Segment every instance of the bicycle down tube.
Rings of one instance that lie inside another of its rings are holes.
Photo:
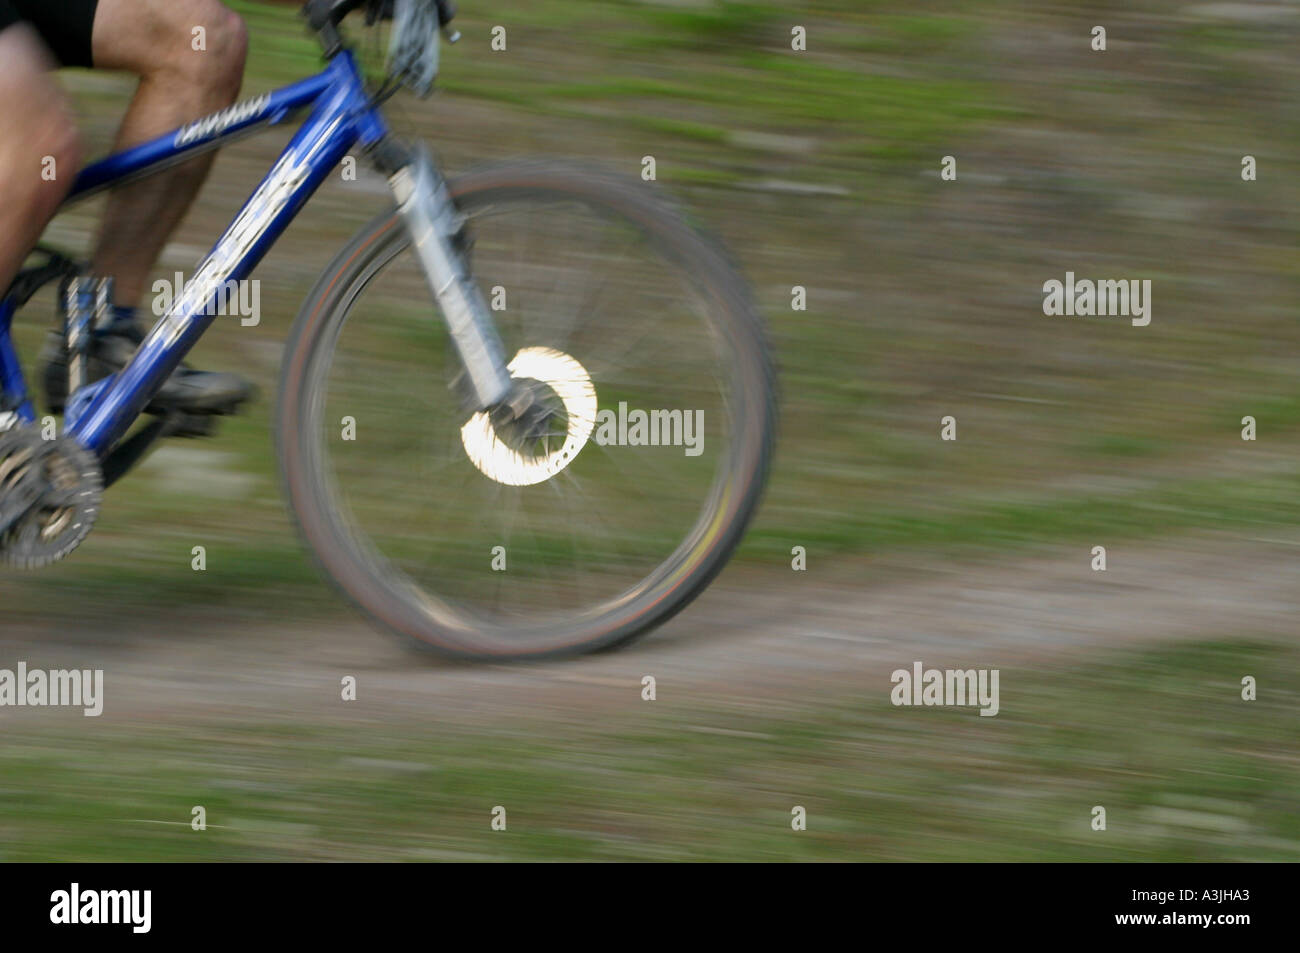
[[[291,111],[314,101],[314,108],[279,159],[186,284],[184,290],[143,341],[130,363],[120,372],[80,390],[70,401],[65,416],[68,433],[84,446],[102,456],[125,433],[141,410],[215,318],[211,304],[225,282],[245,279],[286,228],[301,207],[354,144],[374,145],[388,132],[380,114],[370,106],[353,57],[345,50],[319,75],[272,94],[242,103],[122,154],[108,158],[85,169],[75,184],[72,199],[169,163],[263,122],[278,122]]]

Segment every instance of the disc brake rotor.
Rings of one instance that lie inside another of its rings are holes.
[[[597,411],[597,396],[589,374],[575,358],[561,351],[544,347],[531,347],[520,350],[507,366],[512,377],[539,381],[552,391],[563,404],[567,427],[562,446],[536,455],[523,454],[498,434],[487,412],[478,412],[462,427],[461,435],[466,454],[478,469],[491,479],[507,485],[522,486],[538,484],[553,477],[571,463],[587,442],[595,426]]]

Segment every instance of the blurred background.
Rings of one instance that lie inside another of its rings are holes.
[[[399,95],[386,110],[398,131],[430,141],[448,174],[490,159],[536,154],[591,158],[634,177],[654,154],[659,184],[726,244],[754,287],[782,369],[782,432],[766,502],[730,567],[696,606],[628,651],[555,664],[467,667],[418,656],[361,620],[318,578],[283,509],[269,427],[283,340],[302,300],[335,251],[387,203],[385,184],[361,167],[357,182],[331,178],[260,267],[262,323],[254,330],[219,321],[193,354],[197,364],[254,376],[264,399],[210,441],[173,442],[110,492],[96,531],[72,559],[36,574],[0,576],[0,666],[105,668],[105,714],[0,708],[0,860],[750,859],[897,860],[1300,860],[1297,608],[1300,604],[1300,259],[1296,252],[1300,176],[1300,3],[896,2],[742,3],[723,0],[464,0],[433,98]],[[286,128],[230,146],[157,270],[189,272],[289,139]],[[314,72],[320,54],[290,5],[233,0],[252,33],[245,96]],[[1002,710],[891,707],[889,672],[919,660],[928,666],[999,668]],[[1069,271],[1082,278],[1150,278],[1153,321],[1043,316],[1043,283]],[[106,152],[134,85],[126,75],[65,71],[93,155]],[[96,199],[57,218],[45,241],[84,254],[103,204]],[[47,292],[19,315],[18,339],[29,368],[54,307]],[[358,678],[358,701],[339,701],[341,676]],[[189,567],[196,539],[208,546],[207,572]],[[189,830],[191,806],[206,806],[209,831]],[[507,807],[508,833],[489,831],[493,806]],[[507,52],[489,50],[490,29],[507,27]],[[790,831],[792,806],[808,809],[808,831]],[[1094,805],[1107,807],[1109,830],[1089,829]],[[807,28],[807,52],[790,50],[792,26]],[[1240,699],[1245,675],[1259,679],[1258,701]],[[957,441],[938,439],[944,416],[957,418]],[[1090,570],[1095,545],[1107,547],[1107,572]],[[793,546],[807,548],[807,571],[791,571]],[[642,676],[656,676],[657,700],[641,700]],[[1107,28],[1107,51],[1090,49],[1093,26]],[[1257,418],[1258,440],[1240,439],[1244,415]],[[790,309],[794,285],[807,288],[807,311]],[[957,180],[940,179],[942,157],[956,158]],[[1257,181],[1240,176],[1245,155],[1257,160]]]

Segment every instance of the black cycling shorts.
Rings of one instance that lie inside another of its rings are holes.
[[[92,67],[92,32],[98,0],[0,0],[0,31],[20,22],[26,22],[37,31],[62,66]]]

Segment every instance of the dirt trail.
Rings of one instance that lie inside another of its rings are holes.
[[[9,630],[0,635],[0,659],[42,667],[104,668],[106,675],[105,722],[222,718],[284,720],[372,718],[403,720],[506,718],[604,710],[639,695],[642,676],[655,675],[659,695],[707,701],[800,696],[809,691],[852,690],[854,682],[884,686],[889,672],[918,660],[941,668],[960,664],[1007,668],[1129,643],[1186,638],[1281,637],[1294,635],[1300,582],[1300,534],[1265,538],[1220,535],[1173,540],[1135,552],[1113,545],[1106,573],[1091,572],[1087,548],[1047,551],[1034,560],[911,565],[901,559],[839,568],[831,581],[813,572],[762,576],[728,573],[692,608],[650,637],[622,651],[558,662],[516,665],[473,665],[442,662],[372,628],[340,607],[340,621],[322,626],[187,627],[182,623],[110,631]],[[356,675],[364,705],[340,705],[338,688],[343,675]],[[31,712],[9,709],[19,719]]]

